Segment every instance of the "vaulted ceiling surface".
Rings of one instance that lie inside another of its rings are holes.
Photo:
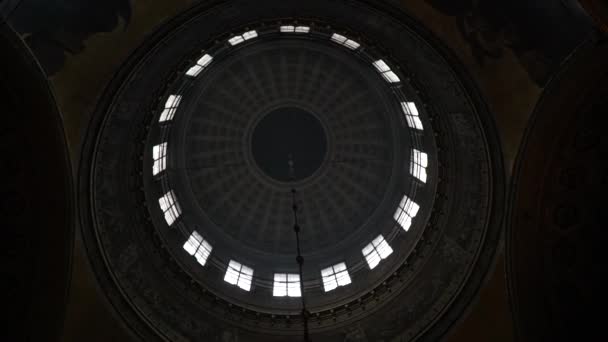
[[[392,2],[416,18],[443,40],[467,67],[496,117],[505,150],[505,161],[509,170],[528,116],[544,83],[559,63],[584,36],[588,29],[587,23],[574,10],[550,7],[534,8],[508,3],[500,15],[483,4],[471,5],[465,3],[432,1],[403,4],[395,1]],[[171,16],[190,5],[188,2],[167,4],[145,4],[137,2],[132,5],[117,2],[95,8],[96,4],[86,5],[78,11],[96,18],[92,21],[75,21],[69,24],[43,21],[37,25],[46,25],[51,36],[40,36],[41,30],[27,23],[26,13],[42,6],[35,1],[23,1],[28,6],[22,6],[12,13],[13,26],[18,27],[49,73],[65,116],[71,147],[76,164],[79,156],[80,140],[89,120],[88,116],[106,85],[132,50],[141,43],[144,36]],[[567,32],[558,42],[552,30],[561,19],[562,27],[576,28]],[[89,278],[76,270],[75,286],[76,292]],[[75,8],[58,6],[54,11],[69,18],[73,15]],[[532,13],[536,10],[545,14],[544,20],[538,17],[523,19],[517,14]],[[105,13],[107,20],[98,21],[101,16],[93,13]],[[545,30],[536,30],[534,25],[540,22]],[[63,25],[67,26],[58,30],[51,29]],[[552,13],[553,18],[546,18],[547,13]],[[535,30],[533,35],[523,34]],[[78,311],[76,303],[72,308]]]

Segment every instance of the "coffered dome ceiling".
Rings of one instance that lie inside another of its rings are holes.
[[[219,61],[218,56],[196,80],[191,93],[184,96],[171,138],[175,137],[177,158],[183,154],[184,177],[198,207],[216,226],[236,243],[276,258],[277,254],[288,256],[288,265],[293,265],[294,241],[289,159],[291,154],[294,174],[301,204],[302,248],[310,254],[337,247],[372,216],[385,196],[393,170],[393,156],[401,153],[399,131],[393,132],[390,127],[399,127],[400,108],[396,99],[391,102],[390,89],[372,67],[357,60],[348,49],[309,33],[305,35],[269,32],[267,37],[260,32],[251,46],[244,46]],[[267,27],[276,30],[277,26],[269,23]]]
[[[80,187],[83,231],[88,251],[100,283],[117,311],[143,340],[209,340],[230,338],[248,341],[284,341],[302,335],[301,295],[307,300],[312,340],[325,341],[403,339],[436,339],[444,334],[465,309],[479,287],[493,259],[501,228],[504,184],[502,158],[490,114],[464,72],[435,39],[406,16],[390,8],[377,8],[360,2],[326,1],[272,1],[257,6],[245,1],[229,1],[213,6],[199,5],[163,26],[125,65],[100,102],[83,154]],[[300,274],[296,260],[293,201],[297,209],[304,266]]]

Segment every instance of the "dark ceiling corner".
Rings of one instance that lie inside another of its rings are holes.
[[[62,331],[69,284],[74,223],[74,207],[69,159],[61,118],[45,76],[28,48],[8,25],[0,24],[0,90],[1,102],[0,149],[3,159],[0,175],[4,182],[0,190],[0,212],[2,231],[0,254],[1,281],[0,290],[4,309],[9,313],[2,322],[7,325],[0,332],[2,341],[59,341]]]

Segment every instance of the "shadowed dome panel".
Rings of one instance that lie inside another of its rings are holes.
[[[186,165],[192,190],[202,211],[219,227],[237,241],[265,253],[294,254],[293,220],[290,185],[274,179],[257,165],[251,152],[251,139],[256,126],[268,113],[296,107],[316,118],[322,126],[329,146],[320,168],[298,184],[302,233],[302,248],[309,253],[331,246],[344,239],[364,223],[383,199],[392,172],[392,157],[395,141],[390,129],[388,115],[399,115],[384,99],[378,89],[386,88],[372,68],[333,46],[314,42],[283,40],[279,42],[263,42],[240,53],[236,52],[210,69],[204,80],[192,109],[186,135]],[[289,173],[288,158],[285,154],[283,161],[285,176]],[[296,174],[299,167],[298,156],[294,156]],[[275,127],[281,129],[297,131],[297,127]],[[276,145],[286,141],[270,141]]]

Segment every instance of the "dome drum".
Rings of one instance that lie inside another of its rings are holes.
[[[126,315],[138,334],[146,339],[194,339],[221,335],[228,331],[246,340],[281,341],[301,333],[301,304],[288,279],[297,272],[290,189],[296,188],[304,261],[303,284],[311,315],[310,328],[315,340],[343,340],[345,332],[360,328],[370,340],[392,337],[432,339],[443,334],[466,307],[486,274],[499,238],[504,180],[500,151],[490,114],[466,75],[432,37],[404,15],[395,16],[364,3],[326,2],[313,0],[293,7],[275,0],[271,18],[263,7],[237,0],[209,7],[200,4],[165,26],[133,56],[102,101],[85,150],[95,157],[83,160],[81,180],[83,231],[93,265],[100,273],[99,280],[114,306]],[[285,292],[277,291],[277,279],[284,279]]]

